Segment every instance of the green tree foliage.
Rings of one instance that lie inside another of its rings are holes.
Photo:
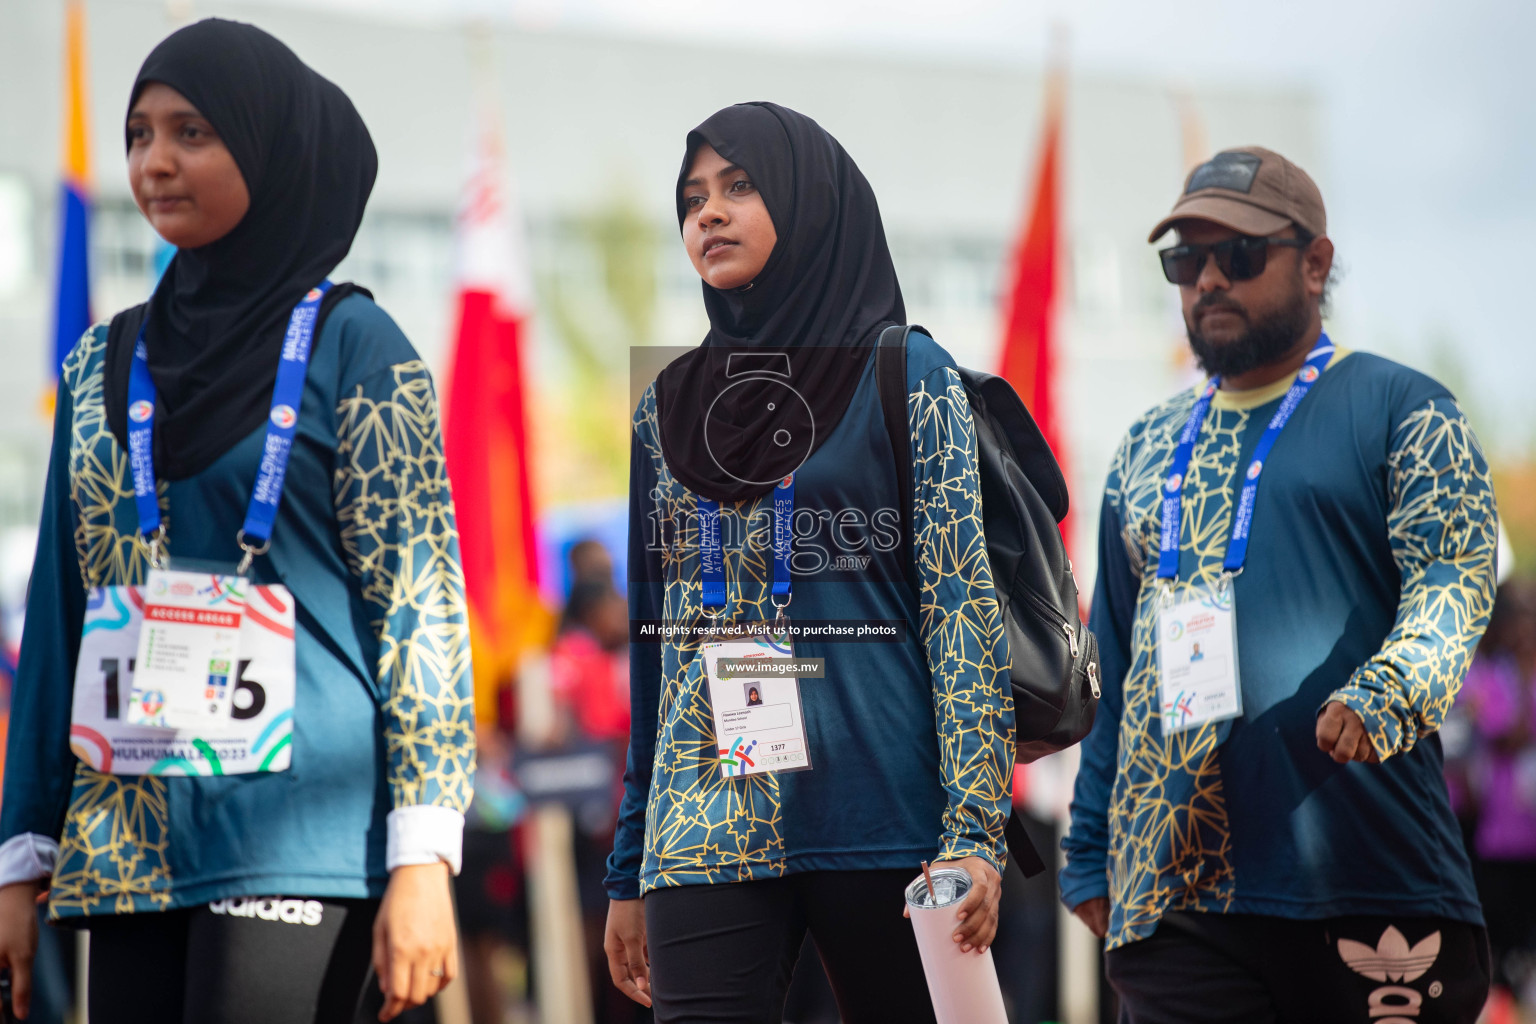
[[[559,444],[587,478],[579,495],[557,485],[553,498],[590,498],[622,493],[627,482],[629,409],[626,399],[630,347],[652,343],[658,294],[657,231],[630,193],[619,192],[614,201],[588,215],[563,220],[556,226],[557,250],[538,281],[541,312],[553,332],[568,372],[565,392],[559,404],[562,423]]]

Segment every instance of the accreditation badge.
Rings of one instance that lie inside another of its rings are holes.
[[[1230,577],[1224,576],[1214,585],[1202,584],[1180,590],[1178,598],[1166,597],[1157,615],[1157,659],[1160,693],[1162,730],[1165,737],[1197,728],[1206,723],[1241,717],[1242,709],[1235,618],[1234,589]]]
[[[184,645],[177,631],[157,633],[154,653],[159,671],[149,678],[139,670],[144,661],[146,611],[156,606],[153,573],[147,586],[94,587],[89,591],[75,678],[71,722],[71,749],[92,770],[119,775],[224,775],[287,770],[290,766],[295,696],[295,603],[287,588],[238,582],[242,603],[236,640],[195,636]],[[173,692],[161,682],[168,674],[195,711],[195,725],[180,727],[168,722],[164,712]],[[226,676],[222,715],[206,714],[211,678]],[[209,582],[213,573],[168,573],[191,577]],[[160,607],[177,580],[167,577]],[[219,671],[226,654],[230,661],[227,672]],[[202,596],[216,608],[226,603]]]
[[[703,641],[700,646],[709,693],[721,775],[727,778],[775,772],[806,770],[811,768],[799,686],[799,666],[794,657],[792,641],[786,633],[768,633],[767,623],[750,624],[744,636],[730,634]]]
[[[133,685],[130,691],[127,713],[128,724],[168,728],[196,729],[229,720],[232,683],[240,652],[239,641],[248,581],[238,576],[157,569],[148,573]]]

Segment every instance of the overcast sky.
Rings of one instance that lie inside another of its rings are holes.
[[[1347,271],[1338,299],[1341,332],[1354,322],[1370,325],[1367,337],[1336,337],[1341,343],[1399,355],[1463,388],[1485,438],[1502,450],[1536,448],[1536,349],[1523,308],[1536,245],[1536,3],[1529,0],[1291,0],[1265,4],[1146,0],[778,0],[756,4],[718,4],[681,0],[317,0],[367,16],[432,21],[479,16],[535,29],[545,27],[819,51],[831,58],[850,50],[1029,65],[1042,61],[1053,24],[1065,25],[1075,68],[1237,86],[1308,84],[1323,102],[1326,164],[1321,170],[1332,235]],[[1435,348],[1460,354],[1460,369],[1448,370]]]

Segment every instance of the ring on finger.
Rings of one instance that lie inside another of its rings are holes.
[[[445,974],[444,968],[440,966],[429,971],[429,975],[434,978],[442,978]]]

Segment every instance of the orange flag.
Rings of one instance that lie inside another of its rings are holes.
[[[1059,358],[1057,352],[1057,296],[1061,278],[1059,258],[1061,226],[1060,150],[1064,76],[1059,68],[1053,69],[1047,83],[1044,123],[1031,202],[1012,253],[999,374],[1011,383],[1033,415],[1069,481],[1068,454],[1065,443],[1065,418],[1058,407]],[[1071,515],[1060,525],[1068,550],[1072,551]]]
[[[79,338],[92,324],[88,265],[91,177],[86,89],[87,67],[85,51],[85,12],[81,0],[69,0],[66,6],[65,30],[64,155],[62,172],[59,256],[54,324],[53,369],[55,376]],[[50,389],[47,401],[51,411],[52,393]]]
[[[539,596],[535,505],[532,492],[525,361],[532,307],[528,273],[495,118],[486,110],[456,228],[458,322],[446,408],[445,455],[452,480],[469,609],[478,719],[495,721],[496,695],[512,678],[524,653],[547,642],[552,621]]]

